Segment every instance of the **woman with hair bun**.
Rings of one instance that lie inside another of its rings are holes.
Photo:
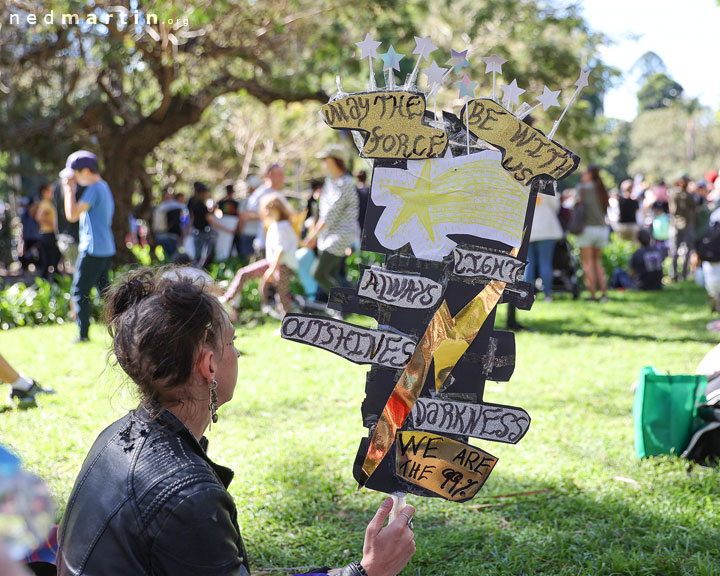
[[[238,359],[233,326],[213,290],[211,277],[184,269],[153,271],[144,268],[120,279],[105,295],[105,315],[117,363],[135,384],[142,397],[139,407],[106,428],[94,442],[75,483],[59,531],[58,575],[144,574],[182,576],[250,575],[250,565],[240,532],[235,504],[227,490],[234,473],[209,459],[204,431],[218,420],[217,408],[232,399],[238,375]],[[399,573],[415,552],[415,542],[409,522],[415,509],[408,505],[388,527],[382,526],[391,509],[392,500],[386,499],[368,526],[362,559],[334,572],[343,576],[389,576]]]

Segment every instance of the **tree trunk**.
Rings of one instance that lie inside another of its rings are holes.
[[[136,263],[136,259],[126,245],[126,240],[130,231],[130,222],[129,218],[133,207],[132,199],[138,176],[137,167],[142,165],[144,159],[134,150],[125,146],[122,135],[118,135],[111,139],[112,144],[103,148],[103,153],[105,169],[103,176],[109,185],[114,197],[115,209],[112,228],[117,250],[113,263],[114,268],[126,264]]]

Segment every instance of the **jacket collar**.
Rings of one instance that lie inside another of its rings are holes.
[[[214,463],[207,454],[207,449],[209,443],[205,435],[198,441],[181,420],[155,400],[143,401],[133,413],[136,418],[150,427],[156,429],[165,429],[180,436],[188,445],[208,463],[227,490],[235,474],[230,468]]]

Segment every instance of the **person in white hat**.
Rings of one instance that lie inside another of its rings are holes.
[[[316,245],[320,253],[314,276],[319,285],[329,294],[331,288],[340,285],[340,271],[344,260],[351,250],[359,234],[359,201],[354,182],[348,173],[344,159],[345,151],[343,147],[338,145],[332,145],[325,148],[317,157],[322,159],[326,180],[319,201],[319,214],[318,219],[306,238],[305,246],[311,248]]]

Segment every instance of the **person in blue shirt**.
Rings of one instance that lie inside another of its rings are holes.
[[[84,342],[89,340],[89,328],[91,313],[90,293],[94,285],[100,293],[110,284],[108,275],[112,256],[116,251],[111,225],[114,212],[114,200],[110,189],[99,173],[97,157],[93,153],[81,150],[70,155],[67,160],[65,169],[60,172],[63,185],[65,215],[69,222],[79,221],[79,238],[78,253],[72,287],[72,292],[79,329],[79,336],[76,342]],[[81,200],[76,200],[76,189],[77,185],[85,187]]]

